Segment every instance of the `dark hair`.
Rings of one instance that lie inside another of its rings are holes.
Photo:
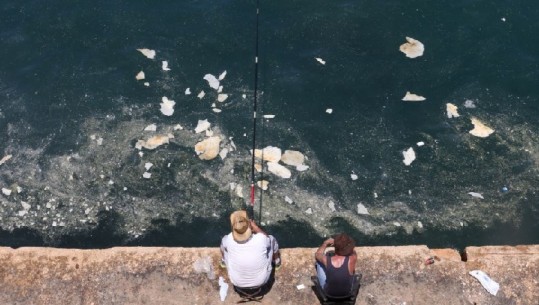
[[[355,246],[355,242],[354,241],[351,237],[344,233],[340,233],[342,234],[339,234],[334,237],[334,241],[335,253],[338,255],[343,256],[347,256],[352,254]]]

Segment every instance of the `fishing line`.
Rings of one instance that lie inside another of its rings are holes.
[[[256,0],[256,15],[255,38],[255,49],[254,72],[254,90],[253,113],[253,128],[252,145],[251,184],[251,188],[250,199],[251,209],[254,209],[255,195],[255,158],[256,138],[257,116],[258,82],[258,65],[259,43],[259,0]],[[260,199],[259,210],[259,222],[261,221],[262,201]]]

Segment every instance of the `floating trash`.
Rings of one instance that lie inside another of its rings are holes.
[[[218,80],[220,81],[224,79],[227,73],[226,69],[225,71],[224,71],[219,75]]]
[[[469,192],[467,193],[473,197],[477,198],[484,199],[483,195],[479,193],[475,192]]]
[[[332,114],[333,110],[334,109],[329,108],[327,110],[326,108],[326,113],[331,114]]]
[[[357,213],[361,215],[369,215],[369,213],[367,209],[362,203],[358,203],[357,206]]]
[[[219,86],[219,81],[214,75],[210,74],[206,74],[203,79],[205,79],[208,83],[210,87],[216,90],[218,90]]]
[[[466,100],[464,103],[464,107],[467,108],[476,108],[475,103],[474,105],[474,101],[470,100]]]
[[[162,61],[162,70],[164,71],[168,71],[172,70],[168,67],[168,61]]]
[[[190,95],[191,93],[190,87],[189,89],[188,87],[185,91],[185,95]]]
[[[268,167],[268,171],[282,178],[290,178],[291,176],[291,172],[285,167],[276,162],[269,162],[267,163]]]
[[[203,90],[201,91],[200,92],[197,96],[200,100],[201,99],[205,96],[205,92]]]
[[[458,113],[458,107],[455,105],[451,103],[447,103],[446,106],[447,117],[450,118],[455,118],[460,116]]]
[[[325,65],[326,63],[326,61],[325,61],[321,58],[315,58],[320,64]]]
[[[298,166],[303,165],[304,161],[305,161],[305,157],[301,152],[292,150],[285,150],[281,157],[281,161],[285,164],[292,166]]]
[[[142,71],[140,71],[136,76],[136,80],[141,80],[145,79],[145,73]]]
[[[409,166],[416,158],[415,152],[412,147],[411,147],[404,151],[403,152],[404,159],[403,161],[406,166]]]
[[[136,49],[140,52],[145,56],[150,59],[154,59],[157,51],[145,48],[141,48],[143,49]]]
[[[275,115],[264,115],[263,117],[267,119],[271,119],[275,118]]]
[[[0,165],[2,165],[13,157],[12,156],[11,154],[7,154],[9,155],[5,155],[1,160],[0,158]]]
[[[163,96],[160,110],[162,113],[163,114],[167,116],[171,116],[174,112],[174,107],[175,103],[173,100],[169,100],[166,96]]]
[[[474,129],[470,130],[469,133],[475,136],[485,138],[487,137],[494,132],[494,130],[484,124],[476,118],[471,118],[471,121],[474,126]]]
[[[144,129],[144,131],[156,131],[157,129],[157,128],[156,124],[151,124],[147,126]]]
[[[424,51],[424,46],[421,42],[410,37],[406,37],[407,43],[402,44],[399,48],[399,50],[405,54],[407,58],[415,58],[423,55]]]
[[[198,142],[195,146],[195,151],[200,159],[203,160],[211,160],[215,158],[219,153],[219,145],[221,140],[218,136],[214,136],[205,139],[202,141]]]
[[[408,91],[407,91],[405,95],[402,99],[404,101],[423,101],[427,99],[425,97],[414,94]]]
[[[220,102],[224,102],[228,97],[228,94],[219,94],[217,99],[219,103]]]
[[[209,123],[207,119],[203,120],[198,120],[198,121],[197,125],[195,129],[195,133],[200,133],[209,129],[211,125],[211,123]]]

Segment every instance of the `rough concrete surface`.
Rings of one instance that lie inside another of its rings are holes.
[[[226,270],[219,267],[220,253],[218,248],[152,248],[133,247],[96,250],[57,249],[53,248],[0,248],[0,304],[97,304],[235,304],[242,299],[229,287],[226,301],[220,302],[218,280],[222,275],[228,283]],[[356,304],[437,304],[513,304],[532,305],[539,304],[539,245],[510,247],[506,246],[470,247],[466,249],[467,262],[463,262],[459,253],[451,249],[430,249],[425,246],[373,247],[356,247],[359,258],[356,271],[363,274],[362,284]],[[262,299],[261,304],[320,304],[311,287],[310,276],[314,275],[313,258],[316,249],[306,248],[281,249],[283,265],[276,273],[276,281],[271,291]],[[496,296],[490,295],[475,278],[467,273],[472,270],[482,270],[501,285]],[[425,259],[435,257],[434,264],[425,265]],[[304,290],[296,287],[301,284],[305,285]]]

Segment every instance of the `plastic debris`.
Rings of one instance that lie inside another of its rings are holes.
[[[1,159],[0,160],[0,165],[4,164],[4,163],[12,158],[12,156],[13,155],[9,154],[5,156]]]
[[[212,124],[208,122],[206,118],[205,120],[198,120],[198,121],[197,125],[195,129],[195,133],[200,133],[209,129],[211,125]]]
[[[416,158],[415,152],[412,147],[411,147],[404,151],[403,152],[404,159],[403,162],[406,166],[409,166]]]
[[[168,71],[172,70],[168,67],[168,61],[162,61],[162,70],[164,71]]]
[[[6,188],[2,188],[2,193],[7,196],[8,196],[10,195],[12,191],[11,190]]]
[[[405,95],[402,99],[404,101],[423,101],[427,99],[425,97],[414,94],[408,91],[407,91]]]
[[[216,90],[218,90],[219,86],[219,81],[214,75],[210,74],[206,74],[203,79],[205,79],[208,83],[210,87]]]
[[[205,96],[205,92],[203,90],[201,91],[200,92],[197,96],[200,100],[201,99]]]
[[[162,113],[163,114],[167,116],[171,116],[174,112],[174,107],[175,103],[173,100],[169,100],[166,96],[163,96],[160,110]]]
[[[358,176],[354,173],[351,174],[351,179],[355,181],[356,180],[358,179]]]
[[[325,65],[326,63],[326,61],[325,61],[321,58],[315,58],[320,64]]]
[[[220,102],[224,102],[228,97],[228,94],[219,94],[217,99],[219,103]]]
[[[264,115],[263,117],[267,119],[270,119],[275,118],[275,115]]]
[[[495,296],[497,293],[500,287],[498,283],[493,280],[484,272],[480,270],[473,270],[468,273],[472,276],[475,277],[488,292]]]
[[[190,95],[191,93],[191,92],[190,88],[187,88],[184,93],[186,94],[184,95]]]
[[[469,192],[467,193],[473,197],[483,199],[485,198],[483,197],[482,194],[475,192]]]
[[[422,141],[418,142],[415,144],[419,147],[423,146],[426,144]]]
[[[218,80],[220,81],[224,79],[227,73],[226,69],[225,71],[224,71],[219,75]]]
[[[333,111],[333,109],[329,108],[327,110],[326,108],[326,113],[331,114]]]
[[[144,48],[142,49],[136,49],[140,52],[145,56],[150,59],[154,59],[157,51],[145,48]]]
[[[469,133],[475,136],[485,138],[487,137],[494,132],[494,130],[484,124],[476,118],[471,118],[471,121],[474,126],[474,129],[470,130]]]
[[[229,285],[225,282],[223,277],[220,276],[218,281],[220,289],[219,290],[220,300],[224,302],[226,298]]]
[[[450,118],[455,118],[460,116],[458,113],[458,107],[455,105],[451,103],[447,103],[446,106],[447,117]]]
[[[299,290],[305,289],[307,287],[303,284],[299,284],[301,285],[297,285],[296,288]]]
[[[141,80],[145,79],[145,73],[142,71],[140,71],[136,76],[136,80]]]
[[[464,107],[467,108],[476,108],[475,103],[474,105],[474,101],[470,100],[466,100],[464,103]]]
[[[423,55],[424,51],[424,46],[421,42],[410,37],[406,37],[407,43],[402,44],[399,48],[399,50],[405,54],[407,58],[415,58]]]
[[[157,128],[156,124],[151,124],[147,126],[144,129],[144,131],[156,131],[157,129]]]
[[[361,215],[369,215],[369,213],[367,209],[362,203],[358,203],[357,206],[357,213]]]
[[[144,172],[143,174],[143,178],[147,179],[151,178],[151,173],[147,172]]]

